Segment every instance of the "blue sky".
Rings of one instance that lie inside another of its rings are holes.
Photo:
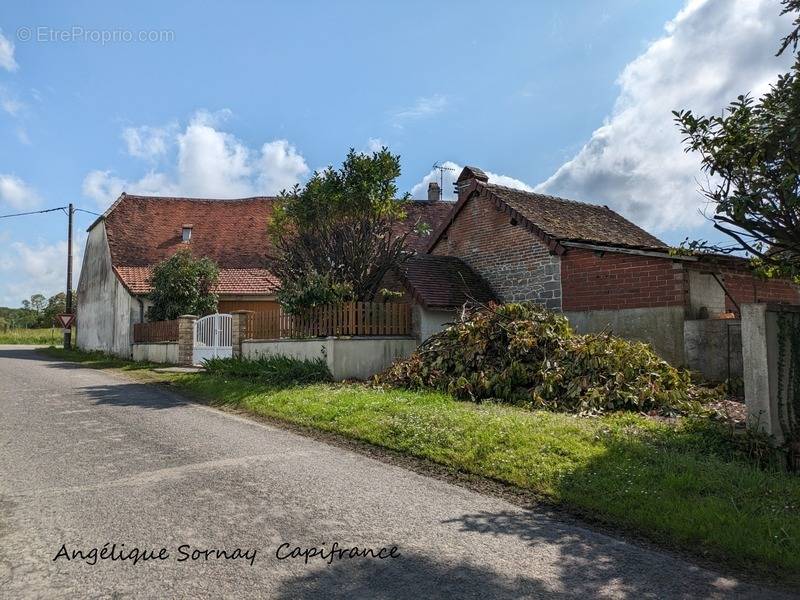
[[[362,151],[383,143],[402,156],[401,188],[421,197],[434,161],[478,165],[499,181],[611,206],[673,244],[688,236],[709,235],[698,210],[696,162],[683,154],[668,110],[685,106],[715,112],[742,90],[762,90],[787,63],[771,55],[787,27],[774,0],[643,1],[613,0],[603,2],[389,3],[136,2],[9,2],[0,15],[0,214],[73,203],[100,213],[119,191],[232,197],[254,193],[272,193],[343,157],[350,146]],[[59,213],[0,221],[0,305],[16,306],[33,292],[54,293],[62,287],[65,218]],[[77,217],[79,254],[92,216]]]

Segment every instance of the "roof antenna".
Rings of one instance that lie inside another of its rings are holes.
[[[438,169],[440,173],[440,179],[439,200],[441,201],[443,197],[443,175],[444,171],[455,171],[455,168],[448,167],[441,165],[437,161],[433,165],[432,169]]]

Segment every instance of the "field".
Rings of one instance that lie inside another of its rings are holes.
[[[59,345],[63,338],[63,334],[61,328],[49,328],[23,329],[16,328],[3,331],[0,329],[0,344],[43,345]],[[75,336],[75,332],[73,329],[73,340]]]

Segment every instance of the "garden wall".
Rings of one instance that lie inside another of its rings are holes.
[[[743,373],[742,358],[742,344],[741,325],[739,320],[729,319],[704,319],[700,320],[687,320],[684,324],[684,338],[686,361],[686,366],[691,370],[701,373],[706,380],[717,383],[727,381],[729,374],[732,379],[741,378]]]
[[[132,356],[134,361],[150,362],[154,363],[173,364],[178,364],[178,341],[173,342],[164,342],[136,343],[132,345]]]
[[[248,340],[242,341],[242,357],[247,358],[256,358],[269,355],[281,355],[301,359],[309,359],[324,358],[335,380],[340,381],[348,379],[366,379],[390,366],[396,360],[407,357],[417,348],[417,341],[410,337],[389,337],[372,336],[368,337],[333,337],[310,339]]]

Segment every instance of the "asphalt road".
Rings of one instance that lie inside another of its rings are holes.
[[[163,389],[133,382],[113,374],[49,360],[29,349],[0,347],[0,596],[7,598],[198,598],[209,597],[266,598],[426,598],[619,597],[642,598],[737,597],[779,597],[776,593],[711,573],[668,554],[649,550],[336,447],[191,403]],[[398,558],[335,557],[330,565],[322,557],[278,559],[297,547],[331,547],[335,541],[342,548],[397,548]],[[224,548],[230,559],[192,552]],[[106,546],[105,558],[92,558],[91,549]],[[79,550],[87,554],[86,560],[64,558]],[[134,564],[133,549],[146,556]],[[116,542],[115,561],[107,552]],[[235,558],[237,548],[248,556]]]

